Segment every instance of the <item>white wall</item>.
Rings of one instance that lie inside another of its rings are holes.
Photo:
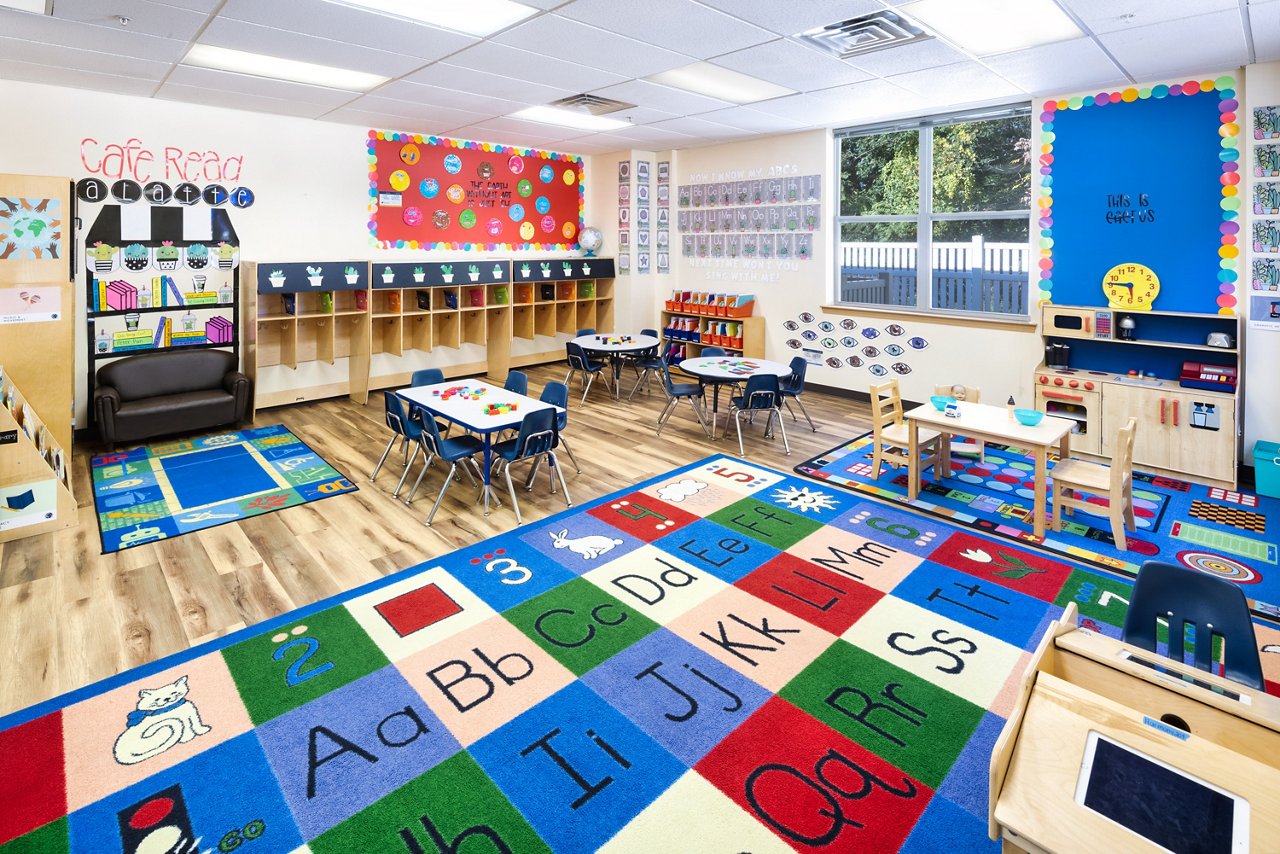
[[[254,206],[230,214],[242,244],[242,260],[263,261],[372,259],[376,261],[428,258],[448,261],[449,253],[372,248],[367,229],[368,175],[365,142],[369,128],[250,112],[0,80],[0,102],[7,106],[1,171],[23,174],[64,175],[76,180],[91,175],[82,157],[82,139],[97,140],[83,147],[89,167],[97,168],[105,146],[137,140],[137,147],[153,152],[154,161],[140,167],[152,179],[175,185],[185,179],[164,162],[166,148],[217,154],[219,160],[240,156],[244,163],[238,180],[224,182],[229,187],[245,184],[257,194]],[[346,381],[346,359],[335,364],[311,363],[296,371],[283,367],[270,368],[259,378],[265,388],[311,386]],[[460,350],[437,348],[428,356],[376,356],[375,375],[418,367],[467,363],[483,357],[483,349],[469,344]],[[83,425],[86,404],[83,281],[77,283],[77,419]],[[98,206],[80,207],[85,232],[97,214]],[[587,187],[594,185],[591,158],[583,158]],[[532,352],[531,342],[513,341],[513,353]],[[557,253],[498,253],[498,257],[539,257]],[[593,194],[587,193],[585,217],[590,223]],[[213,181],[201,175],[190,179],[200,187]],[[520,140],[494,140],[519,146]]]

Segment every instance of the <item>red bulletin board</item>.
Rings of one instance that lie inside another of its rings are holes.
[[[374,245],[383,248],[437,249],[489,251],[504,249],[576,250],[584,199],[582,158],[574,155],[433,136],[370,130],[368,137],[370,212],[368,226]]]

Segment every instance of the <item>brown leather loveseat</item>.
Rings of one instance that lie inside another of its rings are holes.
[[[130,442],[167,434],[198,431],[235,423],[245,419],[251,402],[251,382],[237,367],[237,357],[233,353],[211,349],[155,353],[126,357],[109,363],[98,370],[94,402],[94,414],[99,434],[110,452],[117,442]]]

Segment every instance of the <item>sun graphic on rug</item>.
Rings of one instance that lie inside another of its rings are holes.
[[[789,509],[807,512],[812,509],[816,512],[829,509],[836,509],[836,505],[831,495],[824,493],[812,491],[807,487],[788,487],[775,490],[774,497],[776,501]]]

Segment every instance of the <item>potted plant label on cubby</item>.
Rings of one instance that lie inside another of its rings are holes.
[[[453,279],[453,267],[450,265],[442,265],[440,268],[442,278],[445,283],[452,283]]]
[[[205,245],[198,242],[187,247],[186,254],[186,262],[188,267],[192,269],[203,269],[208,265],[209,259],[209,248]]]
[[[113,269],[116,250],[117,248],[99,241],[86,251],[91,260],[95,272],[107,272]]]
[[[125,247],[122,253],[123,264],[126,269],[133,271],[140,271],[146,268],[149,264],[149,252],[146,246],[139,243],[134,243]]]
[[[413,270],[412,275],[414,282],[420,284],[424,282],[425,278],[425,269],[421,266],[415,266]]]
[[[479,280],[480,276],[480,270],[479,265],[468,265],[468,276],[470,281],[475,282]]]
[[[357,267],[349,265],[344,268],[344,277],[347,284],[352,285],[358,284],[359,277]]]
[[[582,269],[583,271],[583,275],[590,275],[591,268],[589,263],[584,261]]]
[[[549,262],[540,262],[540,268],[543,278],[549,278],[551,274],[551,266]]]
[[[531,274],[531,269],[528,263],[521,265],[520,271],[522,278],[529,278]],[[110,269],[109,265],[107,269]]]
[[[383,283],[389,285],[394,283],[395,276],[394,271],[390,266],[385,266],[381,275]]]
[[[306,269],[310,286],[315,287],[321,287],[323,282],[322,267],[316,266],[317,267],[307,266]]]
[[[268,277],[271,287],[276,288],[281,288],[285,285],[286,277],[282,270],[277,269],[270,272]]]
[[[492,275],[495,280],[498,280],[502,278],[503,269],[501,264],[495,264],[492,269]]]
[[[234,258],[236,247],[224,242],[217,247],[216,252],[218,259],[218,267],[221,269],[232,269],[234,265]]]
[[[564,277],[569,278],[573,277],[573,270],[571,262],[562,262],[562,268]]]

